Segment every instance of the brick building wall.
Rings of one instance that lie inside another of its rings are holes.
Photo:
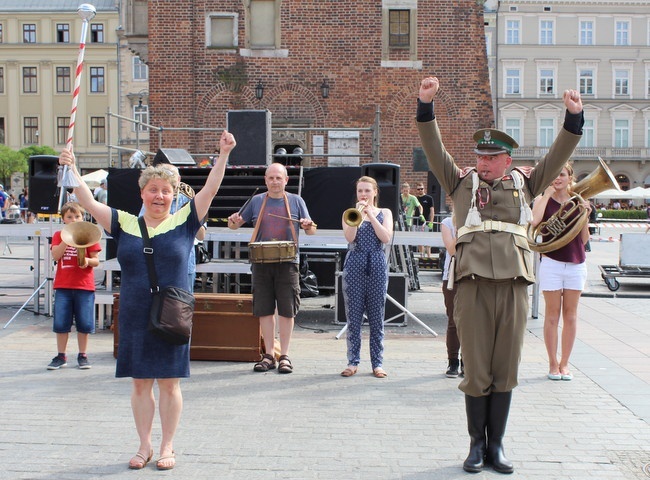
[[[217,128],[225,126],[226,111],[242,109],[270,109],[275,127],[296,124],[322,128],[361,128],[373,126],[377,105],[381,114],[380,161],[400,164],[402,181],[427,181],[427,172],[413,172],[413,149],[420,146],[414,119],[419,82],[426,75],[437,75],[441,81],[441,91],[436,101],[435,111],[448,149],[461,165],[474,164],[471,136],[476,129],[494,125],[484,39],[482,6],[474,0],[450,1],[418,0],[417,5],[417,59],[422,62],[422,68],[382,68],[382,0],[357,0],[345,2],[326,0],[285,0],[281,2],[281,48],[289,51],[286,57],[242,57],[238,50],[229,52],[206,47],[206,15],[211,12],[234,12],[238,14],[239,49],[244,47],[246,35],[244,2],[240,0],[190,0],[181,2],[149,1],[149,51],[151,124],[167,127]],[[214,151],[219,136],[213,132],[166,131],[163,135],[163,147],[184,148],[193,153]],[[324,78],[331,85],[329,98],[323,99],[319,88]],[[255,86],[260,79],[265,86],[263,100],[255,99]],[[370,152],[371,135],[361,134],[362,151]],[[323,158],[310,159],[312,166],[324,166],[328,162]],[[390,60],[405,60],[405,52],[391,53]],[[157,145],[158,139],[152,133],[151,145]]]

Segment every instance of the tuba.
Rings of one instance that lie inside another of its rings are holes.
[[[84,265],[86,248],[99,242],[102,237],[102,231],[98,226],[90,222],[84,221],[66,224],[61,231],[61,237],[62,241],[71,246],[77,248],[78,265],[80,266]]]
[[[357,208],[350,208],[344,211],[343,216],[343,220],[348,226],[352,227],[356,227],[360,225],[362,221],[362,215],[364,207]]]
[[[592,197],[608,189],[613,189],[621,190],[614,176],[601,157],[598,157],[599,167],[571,188],[573,194],[571,198],[561,206],[559,210],[546,221],[539,224],[535,227],[528,225],[528,243],[532,251],[544,253],[556,250],[566,245],[577,236],[588,222],[590,211],[583,206],[584,200]],[[549,237],[547,241],[536,242],[539,235]]]

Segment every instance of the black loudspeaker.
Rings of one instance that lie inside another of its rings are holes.
[[[388,294],[401,305],[406,309],[407,289],[406,275],[402,273],[389,273]],[[341,324],[346,323],[347,319],[345,311],[345,305],[342,286],[342,276],[339,271],[336,276],[336,299],[335,322]],[[388,325],[406,325],[406,316],[405,312],[388,299],[386,299],[384,321],[388,321]],[[364,319],[364,325],[368,321]]]
[[[58,208],[60,189],[57,185],[58,156],[48,155],[34,155],[29,158],[29,210],[34,213],[39,214],[54,214],[58,212]]]
[[[235,110],[227,112],[227,130],[234,135],[237,145],[230,154],[229,159],[229,165],[270,165],[272,161],[271,130],[271,112],[267,110]]]
[[[116,168],[110,167],[107,179],[107,204],[112,207],[117,209],[126,211],[134,215],[139,215],[142,204],[138,182],[141,173],[141,169],[121,168]],[[111,259],[116,257],[117,249],[116,242],[111,238],[106,239],[106,249],[105,253],[106,259]]]
[[[138,215],[142,206],[142,202],[138,182],[141,173],[141,169],[119,168],[110,167],[107,179],[107,202],[109,206],[117,209],[126,211],[134,215]]]
[[[389,208],[392,212],[394,220],[396,220],[400,211],[400,166],[396,164],[386,163],[369,163],[362,166],[362,175],[371,177],[377,181],[379,189],[379,206],[382,208]]]
[[[166,163],[177,165],[183,165],[196,166],[196,163],[192,156],[184,149],[174,149],[167,148],[163,149],[159,149],[156,154],[152,162],[154,166],[159,164]]]
[[[304,174],[304,186],[302,190],[302,196],[307,206],[310,216],[318,225],[318,229],[342,229],[342,215],[345,210],[355,206],[356,192],[355,183],[361,175],[360,167],[326,167],[306,170]]]

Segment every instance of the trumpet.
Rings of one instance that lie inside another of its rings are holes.
[[[78,266],[82,266],[85,264],[86,252],[86,248],[99,242],[102,236],[102,231],[98,226],[90,222],[85,221],[83,222],[74,222],[65,225],[61,231],[61,238],[63,242],[77,249]]]
[[[363,217],[363,211],[365,208],[365,206],[360,206],[355,208],[350,208],[344,211],[343,216],[343,220],[348,226],[355,227],[359,226],[361,224]]]

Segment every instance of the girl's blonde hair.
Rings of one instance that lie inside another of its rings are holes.
[[[378,206],[379,190],[378,185],[375,179],[371,177],[367,176],[361,176],[356,182],[355,186],[363,182],[368,183],[372,185],[375,192],[374,202],[374,206],[377,207]]]

